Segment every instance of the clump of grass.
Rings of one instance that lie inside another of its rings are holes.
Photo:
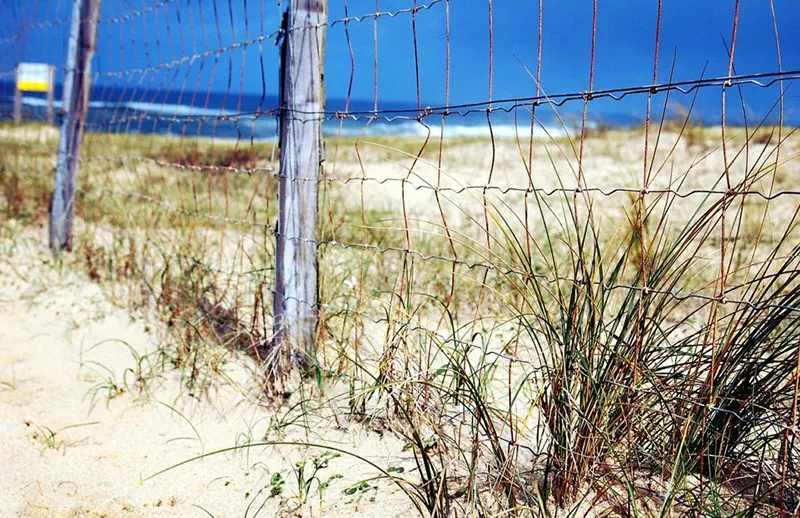
[[[786,234],[770,245],[768,257],[755,274],[740,285],[729,284],[721,300],[680,295],[692,291],[693,265],[704,252],[707,240],[725,224],[725,215],[740,214],[726,199],[705,199],[683,225],[669,224],[675,196],[658,199],[623,237],[606,236],[595,222],[588,199],[583,213],[573,210],[578,204],[566,196],[560,206],[568,209],[560,226],[548,224],[546,214],[557,213],[546,199],[535,198],[545,229],[545,239],[532,238],[532,248],[499,209],[494,216],[504,235],[505,257],[499,265],[527,273],[507,275],[514,292],[500,295],[520,323],[533,364],[537,366],[540,395],[537,402],[548,440],[540,472],[542,492],[564,508],[590,488],[607,493],[609,483],[620,484],[628,512],[638,513],[637,506],[643,504],[636,485],[641,473],[654,469],[673,474],[662,506],[672,508],[676,489],[690,473],[723,485],[743,476],[792,495],[784,500],[793,506],[796,492],[781,466],[786,464],[785,430],[775,416],[790,413],[798,392],[791,376],[796,367],[797,288],[797,247],[778,259],[795,227],[794,219],[785,222]],[[733,191],[748,191],[768,170],[757,163]],[[725,297],[743,297],[743,305],[724,312]],[[765,493],[749,497],[749,508],[759,507]],[[646,239],[641,227],[649,222],[656,230]],[[595,473],[617,473],[594,482]],[[705,505],[710,492],[695,500]],[[534,270],[532,265],[544,265],[544,274]],[[736,276],[728,270],[728,281]]]
[[[194,146],[190,148],[182,147],[166,147],[155,153],[148,154],[151,158],[175,165],[197,167],[210,167],[252,169],[262,164],[270,163],[272,159],[271,152],[264,147],[260,146],[237,146],[233,147],[227,146],[220,147]]]
[[[800,481],[790,466],[798,451],[787,435],[796,414],[797,395],[796,376],[800,338],[800,321],[795,313],[800,304],[799,270],[800,248],[794,247],[785,258],[777,258],[778,247],[750,282],[732,289],[746,295],[747,303],[674,344],[696,368],[692,371],[676,373],[674,413],[685,419],[681,426],[664,427],[670,430],[670,436],[663,438],[676,457],[672,476],[679,479],[689,473],[696,473],[713,481],[736,480],[735,494],[787,511],[796,507],[800,496]]]
[[[18,170],[13,165],[5,164],[0,164],[0,191],[1,199],[0,209],[5,219],[14,219],[33,224],[41,224],[47,216],[49,204],[49,186],[45,180],[46,175],[34,170]]]

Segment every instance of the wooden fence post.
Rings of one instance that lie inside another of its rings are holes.
[[[22,123],[22,93],[19,87],[20,80],[19,78],[20,70],[20,66],[18,63],[15,67],[14,94],[14,106],[13,119],[16,125]]]
[[[54,110],[55,84],[55,66],[52,64],[49,68],[49,85],[47,93],[47,125],[53,125],[55,120]]]
[[[63,97],[63,113],[58,151],[55,184],[51,205],[49,240],[51,249],[55,255],[63,249],[71,250],[71,229],[73,217],[77,170],[85,121],[89,104],[89,83],[92,59],[94,52],[100,3],[100,0],[73,0],[72,21],[68,50]]]
[[[327,18],[327,0],[293,0],[288,11],[283,43],[280,128],[279,210],[276,237],[276,273],[273,305],[274,315],[274,337],[265,360],[268,373],[273,380],[279,380],[287,363],[289,370],[295,362],[305,371],[314,364],[315,338],[318,319],[318,267],[317,216],[318,182],[322,163],[323,57]]]

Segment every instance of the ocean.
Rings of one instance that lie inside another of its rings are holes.
[[[92,89],[86,131],[132,134],[160,134],[172,136],[268,141],[276,138],[277,126],[276,117],[268,111],[278,106],[277,96],[214,92],[208,93],[148,91],[142,89],[99,86]],[[442,130],[442,114],[432,114],[418,121],[416,103],[380,102],[381,117],[373,120],[370,115],[373,109],[373,100],[352,99],[349,104],[349,112],[357,113],[356,120],[327,117],[322,126],[325,136],[385,135],[390,136],[438,136]],[[530,106],[511,108],[506,104],[497,104],[489,119],[484,107],[460,109],[445,118],[444,137],[489,137],[506,138],[530,135]],[[580,112],[560,109],[558,115],[547,106],[537,107],[535,137],[557,137],[576,131],[580,126]],[[23,96],[23,116],[25,120],[46,121],[47,102],[44,95],[26,92]],[[617,113],[601,116],[590,114],[587,120],[591,128],[603,124],[615,127],[630,127],[642,122],[638,117]],[[0,119],[9,119],[13,117],[14,84],[0,82]],[[326,108],[328,112],[345,111],[347,104],[344,99],[328,98]],[[62,85],[56,85],[55,106],[57,114],[61,107]],[[579,103],[572,103],[577,110]]]
[[[131,134],[160,134],[169,136],[264,141],[275,140],[277,131],[276,116],[269,111],[279,106],[277,96],[214,92],[160,91],[99,85],[92,89],[86,131]],[[418,120],[416,103],[385,101],[379,102],[380,117],[372,120],[373,100],[354,99],[349,102],[349,112],[357,114],[356,118],[339,119],[331,116],[324,120],[323,131],[327,137],[366,135],[437,137],[442,131],[442,115],[435,113]],[[486,137],[493,135],[498,138],[528,137],[530,133],[531,107],[497,103],[488,119],[485,106],[457,108],[445,118],[443,129],[444,137]],[[543,104],[537,108],[534,136],[545,138],[577,133],[580,129],[582,101],[576,101],[555,109]],[[621,104],[599,99],[591,103],[586,125],[591,128],[602,126],[621,129],[642,125],[645,117],[639,105],[627,112],[614,111]],[[47,104],[44,94],[25,93],[23,97],[23,119],[45,121]],[[0,81],[0,120],[13,118],[14,83]],[[713,115],[718,110],[715,98],[709,98],[705,110],[696,110],[703,115],[700,124],[719,124],[719,117]],[[346,111],[347,104],[344,99],[328,98],[326,112]],[[742,125],[743,117],[731,109],[728,122],[733,125]],[[56,113],[61,108],[62,86],[57,85],[55,95]],[[660,108],[653,108],[653,120],[657,121],[661,114]]]

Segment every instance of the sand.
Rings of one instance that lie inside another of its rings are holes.
[[[224,373],[231,381],[218,383],[202,402],[190,397],[177,371],[167,371],[145,394],[135,390],[111,391],[105,385],[110,377],[122,385],[126,369],[136,367],[135,357],[158,349],[161,323],[153,319],[132,317],[128,310],[109,301],[110,287],[96,284],[68,269],[52,265],[44,245],[44,229],[15,234],[13,243],[3,237],[2,248],[6,257],[0,268],[0,474],[0,515],[24,517],[289,516],[376,516],[389,505],[392,517],[416,514],[408,498],[387,482],[368,481],[368,488],[345,495],[346,488],[377,475],[377,471],[358,460],[344,456],[334,459],[318,475],[323,479],[342,474],[330,483],[321,505],[318,491],[312,488],[307,504],[299,505],[292,469],[295,463],[323,452],[289,446],[248,448],[195,461],[146,481],[141,481],[161,470],[201,454],[261,440],[270,424],[284,412],[253,403],[253,394],[241,393],[252,367],[245,359],[231,360]],[[290,428],[270,439],[318,442],[323,435],[327,444],[360,454],[383,468],[411,465],[401,442],[390,434],[381,435],[356,424],[340,430],[315,422],[309,435],[301,428]],[[286,481],[281,494],[267,499],[275,472]]]

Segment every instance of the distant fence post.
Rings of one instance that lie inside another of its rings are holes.
[[[16,125],[22,123],[22,92],[19,87],[20,80],[19,76],[20,72],[20,66],[18,63],[15,67],[15,71],[14,90],[15,94],[14,99],[14,108],[13,119]]]
[[[327,17],[327,0],[292,0],[288,10],[283,41],[281,86],[279,205],[276,239],[276,273],[273,305],[274,315],[274,337],[265,360],[268,372],[273,379],[281,379],[284,362],[297,363],[306,371],[312,364],[315,354],[315,338],[318,319],[318,269],[317,216],[318,182],[322,163],[323,77],[323,57]]]
[[[47,111],[47,121],[48,125],[53,125],[55,120],[54,112],[54,108],[55,84],[55,66],[51,65],[49,67],[49,86],[47,92],[47,102],[48,106]]]
[[[49,240],[51,249],[55,255],[62,249],[71,250],[71,230],[74,208],[76,177],[84,127],[89,101],[89,83],[91,64],[95,46],[100,0],[73,0],[72,22],[67,55],[67,65],[64,83],[63,102],[63,120],[61,126],[54,191],[51,206]]]

